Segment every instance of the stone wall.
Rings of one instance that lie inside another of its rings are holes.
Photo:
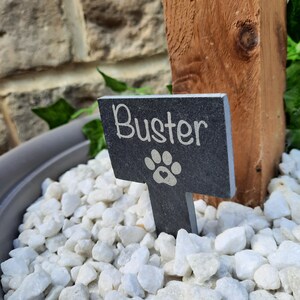
[[[61,97],[65,98],[78,108],[88,105],[98,97],[111,92],[105,88],[102,78],[96,71],[97,66],[110,75],[125,81],[137,87],[148,85],[153,87],[155,93],[167,93],[165,85],[170,83],[170,73],[165,38],[162,6],[160,0],[50,0],[0,0],[0,7],[0,154],[17,145],[47,130],[48,126],[31,112],[31,108],[51,104]]]

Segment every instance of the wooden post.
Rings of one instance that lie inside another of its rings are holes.
[[[275,174],[281,154],[284,149],[285,129],[285,122],[283,104],[283,94],[285,87],[286,27],[285,22],[286,0],[279,0],[273,1],[263,0],[163,0],[166,26],[167,39],[172,73],[173,93],[213,93],[224,92],[228,94],[231,110],[237,191],[235,200],[246,205],[253,206],[260,205],[265,197],[268,182]],[[210,203],[217,204],[221,199],[211,199]]]

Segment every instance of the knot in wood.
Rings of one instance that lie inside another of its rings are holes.
[[[237,25],[238,29],[237,38],[237,49],[240,54],[244,57],[249,57],[251,56],[253,51],[259,43],[259,39],[257,30],[256,26],[253,22],[249,21],[244,21],[246,22],[238,22]]]

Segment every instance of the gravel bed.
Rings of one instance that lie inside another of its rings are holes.
[[[283,300],[300,299],[300,151],[292,150],[289,155],[284,153],[280,166],[281,176],[272,180],[268,187],[270,195],[264,205],[264,211],[259,206],[253,209],[231,202],[222,202],[217,209],[200,200],[196,201],[195,205],[199,235],[188,233],[181,228],[176,238],[163,232],[157,237],[148,193],[146,185],[115,179],[107,151],[103,150],[96,158],[91,160],[85,165],[79,165],[62,175],[57,182],[47,179],[42,184],[42,196],[27,209],[19,229],[20,235],[13,241],[14,249],[9,254],[11,258],[1,264],[2,273],[1,282],[5,295],[4,299],[17,300],[59,299],[86,300],[146,299],[169,300],[181,299],[242,300],[278,299]]]

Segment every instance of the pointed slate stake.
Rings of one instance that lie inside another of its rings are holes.
[[[189,232],[198,233],[194,207],[192,193],[198,193],[225,198],[230,198],[234,196],[235,188],[234,167],[231,134],[230,113],[227,96],[223,94],[147,96],[102,97],[98,101],[102,120],[113,169],[116,177],[125,180],[147,183],[149,191],[157,233],[166,232],[175,236],[180,228],[184,228]]]

